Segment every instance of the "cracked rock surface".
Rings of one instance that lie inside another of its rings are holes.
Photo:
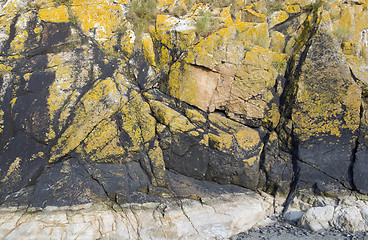
[[[138,200],[148,202],[117,204],[88,204],[71,207],[47,207],[40,212],[35,208],[1,208],[0,213],[2,217],[0,221],[0,239],[125,239],[204,239],[209,238],[226,239],[243,229],[247,229],[273,212],[272,207],[272,200],[270,196],[261,197],[256,193],[238,188],[227,193],[225,188],[222,193],[215,191],[216,197],[203,195],[200,200],[167,198],[163,200],[158,198],[148,198],[144,195],[135,195]]]
[[[139,214],[156,201],[168,201],[174,209],[165,226],[167,238],[185,236],[180,230],[183,224],[189,236],[210,234],[226,237],[249,228],[268,213],[268,202],[263,204],[258,191],[285,199],[282,212],[286,213],[297,195],[303,191],[333,198],[368,193],[368,122],[367,118],[368,50],[368,1],[331,1],[224,1],[220,2],[169,0],[148,1],[108,0],[6,0],[0,2],[0,204],[5,215],[10,211],[15,217],[1,224],[3,237],[19,234],[17,226],[43,214],[34,211],[51,207],[94,206],[120,206],[122,209],[108,210],[110,223],[88,220],[81,229],[93,229],[88,234],[107,238],[110,231],[102,228],[117,224],[121,212],[128,211],[125,228],[130,238],[140,238],[140,234],[154,238],[155,231],[146,227],[149,218],[159,225],[156,217],[145,218]],[[221,207],[221,201],[234,216],[247,204],[239,203],[237,192],[249,189],[257,207],[256,219],[237,218],[227,222],[222,228],[212,215]],[[342,216],[337,219],[317,224],[321,228],[343,226],[352,213],[362,211],[353,207],[349,210],[326,207],[324,216]],[[28,227],[44,237],[54,231],[63,236],[75,230],[51,229],[45,222]],[[367,224],[351,223],[355,231],[364,231]],[[54,225],[70,226],[60,218]],[[92,210],[80,210],[93,219]],[[311,209],[303,217],[316,216]],[[274,203],[272,212],[281,212]],[[206,218],[212,223],[201,226]],[[237,210],[231,210],[231,198]],[[147,215],[157,212],[149,208]],[[144,204],[135,209],[134,203]]]

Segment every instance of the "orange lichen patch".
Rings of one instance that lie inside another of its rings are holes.
[[[69,20],[69,16],[67,7],[63,5],[57,7],[43,8],[39,10],[39,16],[42,21],[53,22],[68,22]]]

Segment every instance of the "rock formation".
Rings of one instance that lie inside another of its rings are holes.
[[[366,0],[304,1],[249,1],[121,0],[7,0],[0,3],[0,203],[4,208],[27,206],[36,209],[53,206],[62,207],[99,203],[120,205],[164,199],[190,199],[198,201],[205,197],[244,191],[244,188],[287,198],[286,207],[300,190],[331,197],[353,193],[368,194],[368,95],[368,4]]]

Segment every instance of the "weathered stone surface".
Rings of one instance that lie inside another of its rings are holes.
[[[356,232],[363,232],[367,231],[368,227],[368,222],[366,217],[368,204],[367,201],[361,200],[353,196],[346,197],[342,196],[338,201],[330,198],[317,198],[314,203],[308,203],[313,206],[309,206],[302,216],[298,221],[301,226],[310,229],[314,231],[318,231],[323,229],[327,229],[334,228],[339,229],[343,231]]]
[[[368,164],[368,141],[367,137],[368,129],[368,121],[367,123],[368,118],[367,105],[365,101],[362,105],[362,111],[361,121],[360,132],[358,140],[358,145],[356,150],[354,167],[353,168],[353,177],[354,183],[358,191],[359,191],[366,194],[368,193],[368,181],[366,177],[365,176],[365,170]]]
[[[175,239],[185,234],[180,229],[188,229],[188,234],[204,234],[209,227],[201,227],[212,207],[196,208],[205,197],[225,194],[217,184],[230,185],[232,190],[242,187],[263,190],[276,195],[289,196],[284,206],[304,187],[319,194],[336,196],[353,190],[367,194],[367,93],[367,1],[282,1],[280,6],[264,1],[238,1],[230,7],[224,3],[190,4],[186,1],[158,1],[148,12],[145,5],[149,1],[116,1],[98,0],[44,1],[8,0],[0,2],[0,204],[4,206],[20,206],[41,207],[105,202],[109,205],[139,202],[155,202],[166,196],[185,198],[173,201],[172,219],[164,223],[167,233],[144,233],[153,238],[173,234]],[[328,226],[341,225],[362,230],[361,219],[353,219],[349,212],[356,212],[357,206],[349,210],[333,210],[341,218],[328,221]],[[112,216],[98,227],[95,218],[90,229],[100,229],[100,233],[85,231],[86,236],[109,237]],[[128,224],[125,228],[135,239],[142,226],[128,227],[133,213],[124,217]],[[227,233],[212,236],[225,237],[229,231],[213,219],[209,223]],[[51,231],[66,235],[62,229],[43,228],[46,235]],[[35,229],[38,225],[30,222],[21,229]],[[316,223],[314,228],[325,228],[326,223]],[[186,208],[177,206],[191,198]],[[162,217],[162,211],[151,211],[150,220],[153,212]],[[189,222],[195,216],[196,229]],[[129,204],[130,211],[139,211]],[[239,212],[228,210],[236,217]],[[66,231],[74,236],[74,230]]]
[[[264,148],[263,157],[263,161],[261,164],[262,168],[261,169],[263,173],[262,177],[260,181],[259,186],[265,186],[263,187],[267,192],[280,193],[284,194],[290,192],[290,188],[294,175],[293,165],[292,158],[291,154],[281,151],[279,145],[279,140],[276,133],[273,132],[267,136],[267,141]]]
[[[42,173],[45,166],[45,161],[47,158],[47,154],[48,148],[45,146],[36,142],[31,138],[22,132],[18,132],[17,134],[3,150],[2,156],[1,174],[0,200],[3,201],[7,194],[13,192],[17,192],[22,188],[30,185],[34,185],[38,178]]]
[[[30,209],[2,208],[0,212],[0,238],[5,239],[14,239],[18,238],[29,239],[59,239],[64,238],[115,239],[200,239],[208,238],[226,239],[238,232],[247,230],[267,216],[272,210],[271,197],[262,198],[256,193],[248,191],[240,191],[242,192],[222,194],[216,193],[216,198],[202,196],[201,200],[181,199],[168,199],[157,202],[137,203],[110,206],[106,205],[93,205],[89,204],[62,208],[49,207],[42,211],[35,212]]]
[[[265,119],[272,101],[276,95],[273,90],[278,74],[277,70],[282,70],[275,68],[275,63],[282,64],[285,56],[268,50],[269,42],[267,25],[263,24],[253,25],[245,23],[222,29],[199,42],[194,48],[187,53],[187,57],[183,61],[179,61],[173,64],[170,74],[167,89],[168,94],[172,96],[196,106],[204,111],[224,110],[229,117],[238,121],[251,125],[260,126],[263,119]],[[273,123],[277,125],[278,118],[276,118]]]
[[[350,189],[354,188],[351,177],[350,168],[353,164],[354,159],[355,143],[360,122],[361,91],[351,75],[346,62],[328,27],[330,20],[322,15],[312,15],[304,23],[305,28],[297,40],[297,44],[303,43],[294,59],[296,61],[294,69],[287,73],[287,77],[290,82],[285,97],[284,114],[290,114],[293,125],[293,142],[289,147],[298,149],[296,155],[299,174],[299,186],[313,187],[323,192],[333,192],[339,189],[346,188]],[[286,105],[293,102],[292,112]],[[312,35],[305,36],[305,31],[310,31]]]

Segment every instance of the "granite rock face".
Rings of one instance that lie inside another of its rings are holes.
[[[51,0],[23,1],[8,0],[0,3],[0,201],[3,206],[29,206],[38,208],[106,202],[121,204],[134,201],[134,194],[165,197],[180,197],[198,200],[203,189],[194,183],[230,185],[291,197],[302,188],[318,194],[334,196],[351,192],[368,193],[368,174],[367,107],[368,61],[368,1],[239,1],[235,3],[190,3],[186,1],[137,1],[81,0],[55,1]]]

